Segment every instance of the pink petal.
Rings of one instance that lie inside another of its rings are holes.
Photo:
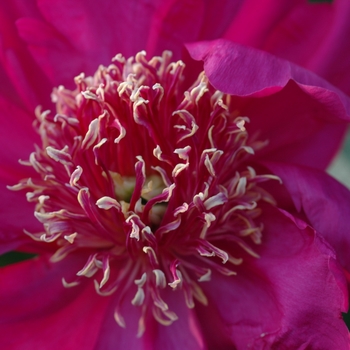
[[[241,115],[250,117],[251,122],[247,127],[251,135],[258,134],[260,140],[268,140],[268,145],[256,154],[260,161],[264,158],[272,161],[287,162],[323,169],[327,167],[339,149],[346,129],[346,123],[337,118],[346,117],[342,104],[337,102],[337,96],[332,94],[328,100],[316,100],[299,88],[297,84],[292,81],[281,91],[265,98],[238,98],[234,101]],[[334,97],[335,101],[330,100]]]
[[[243,0],[234,0],[236,1],[224,0],[220,1],[220,5],[219,7],[217,1],[213,0],[207,1],[202,1],[204,6],[204,12],[202,22],[202,26],[198,40],[210,40],[218,38],[223,37],[225,33],[230,27],[232,22],[236,21],[236,17],[240,12],[240,10],[245,1]]]
[[[0,7],[0,31],[1,35],[0,46],[0,73],[2,83],[0,87],[0,95],[11,101],[19,106],[27,108],[28,111],[33,111],[36,106],[40,103],[45,104],[49,102],[49,95],[42,92],[51,90],[48,85],[48,81],[34,61],[26,47],[18,35],[15,23],[16,19],[24,15],[38,15],[34,1],[27,1],[24,3],[17,0],[9,2],[1,2]]]
[[[169,1],[159,2],[155,5],[153,17],[148,25],[150,28],[149,34],[146,43],[146,51],[151,54],[155,53],[159,55],[164,50],[172,50],[175,59],[180,59],[184,41],[185,42],[195,40],[198,38],[203,19],[204,9],[204,5],[202,0],[171,0]]]
[[[285,1],[271,0],[262,2],[257,0],[246,0],[240,9],[224,37],[235,42],[259,48],[296,63],[315,72],[346,92],[350,92],[349,66],[350,48],[347,44],[350,30],[350,25],[348,20],[350,12],[350,3],[346,0],[341,0],[326,4],[312,4],[306,1]]]
[[[0,139],[1,159],[1,169],[0,173],[6,174],[8,176],[7,180],[11,180],[15,182],[6,184],[13,184],[27,175],[32,174],[29,169],[18,163],[19,159],[24,160],[28,160],[31,152],[34,148],[34,143],[40,144],[39,137],[36,133],[32,124],[34,120],[34,111],[32,115],[25,110],[19,108],[1,96],[0,97],[0,117],[2,134]]]
[[[0,233],[0,254],[13,250],[19,249],[29,251],[34,251],[29,248],[33,245],[34,241],[22,231],[26,229],[30,232],[40,232],[43,230],[42,225],[38,222],[34,216],[34,204],[26,201],[24,193],[12,192],[9,190],[2,184],[0,187],[0,195],[2,199],[0,206],[0,220],[1,224]]]
[[[124,329],[117,325],[113,317],[115,306],[112,301],[108,309],[109,310],[101,327],[100,335],[96,346],[96,350],[114,350],[117,343],[119,348],[151,350],[175,350],[179,349],[188,350],[197,350],[206,348],[196,315],[193,310],[187,308],[182,291],[167,290],[162,295],[168,304],[170,310],[174,311],[179,319],[169,326],[164,326],[157,322],[150,313],[145,319],[146,331],[140,339],[136,337],[138,330],[138,323],[141,311],[127,302],[133,298],[132,292],[127,294],[121,307],[121,313],[125,319],[126,328]]]
[[[123,303],[121,310],[120,309],[121,314],[125,320],[126,326],[125,328],[120,327],[114,319],[115,303],[111,302],[107,309],[105,317],[101,325],[96,343],[94,349],[97,350],[111,350],[116,348],[142,350],[150,349],[147,344],[147,340],[145,340],[146,334],[141,338],[137,338],[138,327],[138,323],[140,315],[140,310],[132,305],[130,302],[134,296],[128,293]]]
[[[37,63],[49,78],[53,85],[62,84],[66,86],[71,86],[73,77],[83,71],[91,75],[99,64],[108,64],[114,55],[121,53],[127,57],[134,55],[139,51],[146,50],[149,55],[159,54],[164,50],[173,50],[175,60],[180,58],[184,42],[197,40],[202,29],[206,31],[203,21],[203,17],[208,15],[208,5],[201,0],[182,1],[152,1],[147,3],[138,1],[116,2],[111,0],[100,3],[91,0],[70,2],[68,0],[56,1],[40,0],[37,5],[41,15],[31,16],[25,15],[16,22],[21,38],[26,42],[31,53]],[[218,27],[222,34],[229,24],[229,17]]]
[[[159,323],[155,324],[153,336],[154,338],[154,347],[150,349],[159,350],[164,350],[164,344],[167,344],[167,349],[172,350],[182,349],[185,350],[192,350],[207,349],[204,339],[203,333],[200,327],[199,321],[195,313],[194,309],[189,309],[186,305],[182,290],[175,292],[171,290],[167,290],[165,294],[166,295],[165,299],[168,302],[170,310],[174,310],[178,317],[178,320],[173,323],[170,327],[160,325]]]
[[[267,96],[279,91],[287,84],[289,80],[293,80],[300,84],[302,89],[311,95],[324,94],[325,89],[335,92],[346,107],[348,112],[350,109],[350,103],[346,96],[324,80],[311,72],[304,69],[296,65],[265,52],[241,45],[222,39],[217,40],[187,44],[186,46],[194,59],[204,61],[204,69],[211,83],[218,89],[224,92],[232,95],[247,96]],[[327,95],[322,97],[326,99]]]
[[[273,284],[271,280],[266,280],[265,271],[261,272],[255,268],[251,269],[247,265],[245,270],[241,271],[239,275],[230,277],[219,275],[213,273],[211,282],[200,284],[208,298],[209,305],[205,307],[196,304],[196,309],[205,337],[209,349],[231,349],[229,348],[245,349],[253,346],[255,339],[259,339],[261,334],[266,333],[273,333],[279,329],[283,311],[277,299],[273,292]],[[244,260],[243,264],[248,264]]]
[[[51,87],[46,92],[48,97],[51,92],[52,86],[57,86],[62,85],[73,88],[74,84],[73,78],[78,75],[83,67],[82,54],[71,43],[49,24],[34,18],[21,18],[15,22],[20,36],[27,44],[28,49],[38,65],[50,81]]]
[[[79,43],[79,50],[91,53],[90,59],[98,54],[105,58],[104,51],[109,50],[108,59],[120,52],[127,56],[133,55],[137,52],[144,49],[151,55],[160,54],[162,50],[172,50],[177,60],[181,55],[183,43],[204,38],[216,38],[221,36],[229,26],[242,1],[233,1],[223,0],[219,7],[215,1],[192,0],[174,0],[164,1],[154,0],[146,3],[134,0],[126,2],[106,0],[103,4],[98,4],[94,1],[77,1],[73,4],[67,0],[63,1],[57,1],[39,0],[38,6],[47,23],[51,23],[55,29],[71,42],[75,46]]]
[[[292,199],[298,213],[305,215],[309,223],[332,245],[336,252],[340,263],[350,272],[350,239],[349,232],[350,226],[349,222],[350,214],[350,191],[327,174],[323,172],[308,168],[302,167],[297,167],[289,164],[265,163],[267,167],[282,179],[283,183]]]
[[[136,1],[132,1],[124,2],[111,0],[100,3],[90,0],[87,1],[79,0],[73,3],[67,0],[61,1],[38,0],[38,6],[45,20],[49,23],[74,46],[78,48],[81,52],[90,53],[89,60],[95,62],[94,64],[107,63],[116,53],[121,52],[127,56],[133,55],[138,51],[145,48],[150,29],[150,24],[156,11],[158,3],[154,1],[147,3]]]
[[[75,268],[82,267],[85,261],[79,258],[67,258],[61,262],[52,264],[43,257],[8,266],[2,269],[0,276],[2,287],[0,293],[1,322],[0,333],[2,347],[9,349],[20,349],[25,345],[29,349],[53,349],[72,348],[95,349],[95,343],[99,334],[99,330],[109,299],[98,296],[93,287],[92,283],[68,289],[63,286],[60,278],[64,277],[69,281],[74,278]]]
[[[37,135],[36,135],[32,126],[32,119],[30,115],[24,111],[0,97],[0,106],[1,112],[0,116],[2,132],[0,140],[1,157],[0,180],[0,194],[1,198],[0,207],[0,254],[9,250],[14,249],[27,242],[32,240],[23,233],[23,229],[34,230],[42,230],[34,216],[34,208],[33,203],[28,203],[23,192],[11,191],[5,187],[14,185],[23,178],[33,176],[34,173],[30,167],[26,167],[18,163],[18,159],[27,160],[29,157],[29,152],[34,146],[34,142],[39,140]]]
[[[239,45],[223,40],[197,43],[187,45],[191,54],[196,60],[204,59],[204,69],[214,87],[224,92],[237,96],[234,102],[240,115],[248,116],[251,120],[250,133],[259,132],[259,139],[269,139],[269,144],[263,151],[260,156],[264,156],[271,160],[282,160],[322,168],[328,165],[338,148],[345,130],[344,123],[349,120],[350,106],[348,98],[322,79],[307,71],[288,62],[261,51]]]
[[[210,297],[210,309],[216,308],[214,316],[237,349],[256,348],[278,348],[299,349],[306,345],[315,349],[347,349],[350,343],[348,330],[341,318],[341,312],[347,310],[347,290],[344,276],[335,259],[332,249],[311,229],[301,221],[297,221],[289,215],[272,208],[264,208],[264,221],[265,226],[262,246],[256,249],[261,258],[257,259],[246,257],[242,265],[237,268],[238,275],[231,278],[216,276],[210,284],[202,284],[206,294]],[[212,310],[202,311],[200,316],[206,316],[201,323],[207,329],[206,333],[210,348],[217,348],[223,341],[208,332],[211,326],[210,316]]]

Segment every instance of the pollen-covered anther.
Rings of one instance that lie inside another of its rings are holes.
[[[178,154],[179,158],[187,161],[189,158],[189,152],[191,151],[191,147],[189,146],[185,146],[187,147],[176,149],[175,149],[174,153]]]
[[[71,155],[68,150],[68,146],[63,146],[65,147],[61,150],[58,150],[50,146],[49,145],[46,149],[46,151],[49,157],[53,159],[57,162],[59,162],[65,165],[70,165],[72,160]]]
[[[63,278],[62,279],[62,283],[65,288],[70,288],[75,287],[79,285],[79,282],[78,281],[68,282]]]
[[[137,222],[139,218],[137,215],[132,214],[132,215],[127,218],[125,222],[131,224],[130,238],[134,238],[137,240],[141,239],[140,238],[140,228],[137,223]]]
[[[73,187],[77,186],[77,184],[83,172],[83,171],[82,167],[78,165],[76,169],[73,172],[70,177],[69,184]]]
[[[182,280],[182,276],[181,271],[180,271],[176,269],[174,275],[173,273],[174,277],[174,281],[167,284],[174,289],[176,289],[180,284],[181,286]]]
[[[201,282],[206,281],[206,282],[211,280],[211,276],[212,272],[211,269],[207,269],[207,272],[201,276],[200,277],[198,280],[198,282]]]
[[[204,213],[204,218],[205,222],[202,229],[200,236],[201,239],[204,239],[208,230],[211,225],[216,219],[215,215],[212,213]]]
[[[154,273],[156,280],[156,286],[160,288],[165,288],[166,286],[166,280],[165,275],[163,271],[159,269],[154,269],[152,272]]]
[[[145,273],[144,272],[142,276],[139,280],[135,280],[134,282],[137,286],[138,288],[136,293],[132,301],[131,302],[133,305],[138,306],[142,305],[145,298],[145,293],[143,287],[146,282],[147,278],[147,274]]]
[[[73,244],[76,237],[77,236],[77,232],[74,233],[69,235],[65,235],[64,238],[65,239],[71,244]]]
[[[219,248],[214,246],[210,243],[206,241],[202,241],[198,246],[197,249],[198,253],[202,256],[207,257],[212,257],[216,256],[220,258],[221,259],[223,264],[224,264],[229,260],[229,256],[226,252]]]
[[[152,247],[148,246],[144,246],[142,250],[143,250],[144,253],[148,255],[150,262],[151,266],[157,266],[159,265],[159,261],[158,260],[157,255]]]
[[[121,206],[119,202],[113,198],[106,196],[104,196],[97,200],[96,205],[101,209],[108,210],[112,208],[116,208],[117,210],[121,210]]]
[[[177,163],[172,172],[172,177],[176,177],[182,172],[189,167],[189,163],[183,164],[184,163],[179,163],[178,165]]]
[[[90,124],[89,125],[88,131],[85,136],[83,140],[81,145],[82,149],[88,149],[93,145],[95,144],[98,137],[99,129],[98,125],[99,121],[97,118],[93,120],[92,120]]]
[[[178,319],[177,315],[173,312],[168,310],[163,310],[155,306],[153,306],[152,310],[154,318],[161,324],[165,326],[170,326],[174,321],[178,320]]]

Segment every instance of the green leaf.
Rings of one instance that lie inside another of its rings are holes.
[[[14,252],[9,252],[4,254],[0,256],[0,267],[1,267],[15,263],[26,260],[30,259],[36,256],[37,255],[33,254],[18,252],[12,251]]]

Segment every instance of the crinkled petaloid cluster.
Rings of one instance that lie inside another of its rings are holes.
[[[71,91],[60,87],[54,91],[52,97],[57,107],[56,114],[38,111],[36,126],[42,138],[42,147],[37,147],[26,164],[32,166],[40,176],[24,180],[12,189],[27,189],[27,200],[36,203],[35,217],[43,224],[44,232],[28,233],[34,240],[48,242],[56,249],[51,259],[55,263],[70,254],[87,254],[87,262],[76,274],[76,281],[62,281],[66,287],[74,287],[84,278],[94,278],[96,292],[102,295],[114,294],[118,301],[114,316],[119,325],[126,326],[119,308],[127,292],[134,287],[135,295],[129,302],[141,308],[139,335],[144,332],[146,315],[151,312],[155,319],[166,326],[178,318],[161,295],[165,288],[182,289],[187,307],[194,308],[194,300],[206,304],[206,297],[201,288],[201,283],[209,283],[213,269],[227,276],[235,275],[235,265],[243,263],[240,257],[242,250],[257,258],[253,245],[261,243],[262,226],[257,219],[261,212],[259,201],[273,202],[271,196],[259,187],[259,183],[275,177],[271,175],[257,175],[253,168],[245,165],[250,156],[265,144],[249,138],[245,126],[249,119],[239,116],[231,107],[230,96],[214,90],[203,73],[188,91],[182,92],[184,64],[180,61],[172,64],[169,51],[147,62],[144,51],[127,60],[118,54],[108,68],[101,66],[92,78],[82,74],[75,79],[78,89]],[[226,250],[227,242],[234,242],[235,251]]]

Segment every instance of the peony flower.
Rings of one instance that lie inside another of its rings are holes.
[[[115,37],[97,35],[100,17],[87,17],[79,17],[81,3],[77,2],[58,19],[54,13],[62,4],[39,1],[40,16],[32,6],[32,18],[22,18],[17,23],[21,35],[29,44],[29,51],[12,37],[2,63],[12,83],[7,91],[1,90],[3,137],[1,178],[4,203],[0,241],[2,253],[14,249],[36,254],[35,258],[3,268],[0,275],[1,343],[7,349],[26,348],[137,349],[188,349],[303,348],[349,349],[349,333],[340,315],[347,310],[348,295],[345,276],[349,272],[347,222],[349,191],[323,172],[337,149],[349,116],[349,99],[333,86],[306,70],[269,54],[224,40],[198,42],[187,45],[191,58],[184,53],[181,62],[181,45],[190,34],[168,20],[181,14],[197,20],[193,28],[199,28],[202,17],[190,8],[186,13],[180,5],[132,7],[155,14],[149,26],[149,16],[141,16],[141,24],[124,21],[109,21]],[[94,74],[90,75],[94,63],[104,63],[111,50],[120,51],[107,66],[100,65]],[[17,70],[30,53],[41,66],[41,74],[31,58],[27,70]],[[192,39],[213,39],[206,24]],[[72,48],[59,32],[69,36],[81,45]],[[26,112],[41,97],[41,104],[32,115]],[[76,18],[80,26],[65,26],[67,18]],[[47,102],[52,82],[58,83]],[[178,31],[156,30],[170,25]],[[165,48],[172,49],[155,56],[151,54]],[[86,68],[87,73],[73,74],[79,68]],[[204,71],[195,76],[203,65],[195,60],[204,61]],[[29,81],[39,86],[28,90]],[[86,54],[85,64],[81,64],[82,53]],[[222,36],[224,25],[216,35]],[[143,46],[148,52],[138,51]]]

